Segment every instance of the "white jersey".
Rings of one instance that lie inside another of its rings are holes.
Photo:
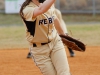
[[[30,4],[24,8],[23,12],[25,20],[24,21],[26,28],[26,37],[29,42],[33,43],[37,43],[40,42],[38,43],[46,42],[50,41],[56,37],[57,32],[54,25],[54,20],[56,16],[55,15],[53,9],[49,9],[46,13],[40,15],[35,18],[33,18],[34,10],[35,6],[36,7],[38,6],[36,5],[32,2],[30,2]],[[52,14],[51,12],[52,10]]]

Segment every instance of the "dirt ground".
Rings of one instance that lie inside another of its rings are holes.
[[[29,50],[27,49],[13,49],[9,50],[5,49],[6,50],[0,50],[0,75],[42,75],[40,71],[35,65],[32,59],[31,58],[27,59],[26,57]],[[100,46],[91,46],[87,47],[85,52],[82,52],[74,51],[76,55],[75,57],[70,57],[68,50],[66,48],[67,57],[68,55],[68,60],[70,68],[72,75],[100,75],[100,53],[99,55],[100,51]]]

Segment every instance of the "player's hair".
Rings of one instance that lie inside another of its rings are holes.
[[[21,6],[20,11],[21,12],[19,12],[21,17],[24,19],[23,14],[23,12],[22,12],[25,7],[32,1],[30,0],[26,0]]]

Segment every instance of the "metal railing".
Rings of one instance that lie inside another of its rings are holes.
[[[82,14],[80,13],[85,14],[83,13],[87,14],[91,14],[90,13],[94,15],[99,14],[100,14],[100,0],[61,0],[57,0],[55,4],[56,8],[59,8],[57,9],[61,10],[62,13],[75,13]],[[63,3],[61,2],[63,1]],[[62,3],[62,4],[61,5],[61,3]]]
[[[86,13],[84,14],[94,14],[92,15],[100,14],[100,0],[56,0],[55,7],[56,5],[56,9],[57,7],[60,11],[61,10],[62,13],[71,13],[82,14]],[[0,13],[5,13],[5,8],[1,9],[3,10],[0,9]],[[4,6],[5,6],[5,5],[4,4]]]

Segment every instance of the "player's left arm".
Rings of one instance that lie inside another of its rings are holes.
[[[55,28],[56,28],[60,36],[60,34],[66,35],[65,34],[65,33],[62,26],[61,25],[61,24],[58,18],[57,17],[54,21]]]
[[[56,16],[59,20],[63,29],[65,33],[68,33],[65,21],[63,20],[61,11],[56,8],[55,9],[55,14]]]

